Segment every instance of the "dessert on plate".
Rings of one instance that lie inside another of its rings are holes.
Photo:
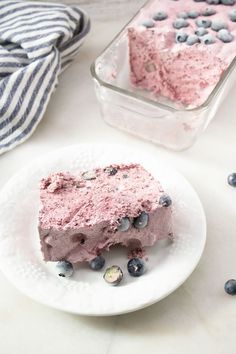
[[[130,71],[132,85],[152,92],[155,97],[162,97],[190,108],[198,107],[205,102],[225,71],[230,65],[236,54],[236,0],[155,0],[149,2],[138,14],[128,27],[128,36]]]
[[[135,164],[127,165],[112,165],[105,168],[99,168],[89,171],[81,172],[75,175],[68,172],[55,173],[41,180],[40,191],[39,232],[42,251],[45,261],[58,261],[65,260],[72,263],[90,261],[115,244],[119,244],[129,247],[139,247],[152,246],[157,240],[165,238],[172,238],[171,205],[171,199],[164,191],[160,183],[151,176],[141,165]]]

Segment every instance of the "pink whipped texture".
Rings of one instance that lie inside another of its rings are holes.
[[[41,207],[39,213],[39,232],[42,252],[46,261],[68,260],[73,263],[91,260],[104,250],[108,250],[112,245],[119,244],[137,247],[151,246],[159,239],[172,236],[171,207],[162,207],[159,203],[159,197],[165,193],[160,184],[144,169],[139,164],[114,166],[118,171],[114,176],[99,168],[94,170],[96,178],[89,180],[84,180],[82,172],[75,176],[68,173],[57,173],[49,176],[41,181],[40,192]],[[143,211],[147,212],[149,216],[148,225],[142,229],[137,229],[132,225],[126,232],[117,230],[121,217],[129,217],[131,221]]]
[[[192,108],[197,107],[204,103],[236,55],[236,22],[232,22],[229,18],[228,14],[229,10],[236,9],[236,5],[232,6],[218,5],[210,5],[205,2],[196,2],[192,0],[155,0],[150,2],[143,8],[135,19],[130,25],[128,29],[129,50],[131,74],[131,81],[134,86],[151,91],[156,97],[161,96],[175,102],[183,104]],[[202,43],[195,44],[190,46],[185,43],[176,43],[175,38],[176,32],[184,32],[189,35],[194,33],[197,28],[195,23],[195,19],[187,19],[189,26],[178,30],[173,27],[173,23],[179,13],[195,10],[201,13],[207,8],[215,9],[217,14],[210,16],[199,16],[198,19],[219,20],[224,22],[228,25],[228,29],[234,37],[233,41],[229,43],[224,43],[216,37],[217,33],[209,28],[207,28],[208,32],[213,35],[216,40],[214,44],[207,45]],[[156,25],[152,28],[147,28],[142,25],[143,19],[151,19],[154,14],[159,11],[165,11],[168,15],[168,19],[161,21],[154,21]]]

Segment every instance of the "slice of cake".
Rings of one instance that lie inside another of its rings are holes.
[[[41,206],[39,213],[39,232],[42,251],[45,261],[53,261],[66,260],[72,263],[91,260],[104,250],[108,250],[112,245],[119,244],[132,247],[152,246],[157,240],[172,236],[171,211],[171,199],[163,190],[159,182],[152,177],[142,166],[135,164],[128,165],[113,165],[102,169],[100,168],[75,175],[68,173],[55,173],[41,180],[40,193]]]

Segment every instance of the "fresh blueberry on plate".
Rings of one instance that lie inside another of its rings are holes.
[[[228,293],[230,295],[236,295],[236,281],[235,279],[232,279],[228,280],[225,284],[224,288],[226,293]]]
[[[138,277],[144,274],[145,270],[145,265],[142,259],[138,258],[133,258],[128,261],[127,268],[130,275],[134,277]]]
[[[61,277],[68,277],[72,276],[73,272],[74,272],[73,265],[68,261],[59,261],[58,263],[57,261],[56,267],[58,274]]]
[[[123,273],[120,267],[116,265],[114,265],[108,268],[107,268],[103,276],[104,280],[108,283],[114,286],[115,286],[119,284],[123,278]]]
[[[89,263],[89,265],[92,270],[99,270],[103,268],[105,264],[105,258],[102,256],[98,256],[96,257],[92,260]]]
[[[172,203],[172,201],[169,195],[165,194],[161,196],[159,200],[159,204],[164,207],[169,207]]]

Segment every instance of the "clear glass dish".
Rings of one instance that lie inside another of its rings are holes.
[[[179,109],[174,106],[170,101],[162,101],[154,99],[149,92],[134,88],[131,84],[129,78],[129,70],[128,47],[127,28],[137,15],[137,13],[97,58],[91,67],[91,73],[94,79],[96,95],[100,104],[101,112],[104,119],[107,123],[115,127],[170,149],[177,150],[182,150],[192,146],[199,136],[206,128],[215,115],[217,109],[236,81],[236,57],[231,63],[205,102],[196,108],[190,109],[183,107]]]

